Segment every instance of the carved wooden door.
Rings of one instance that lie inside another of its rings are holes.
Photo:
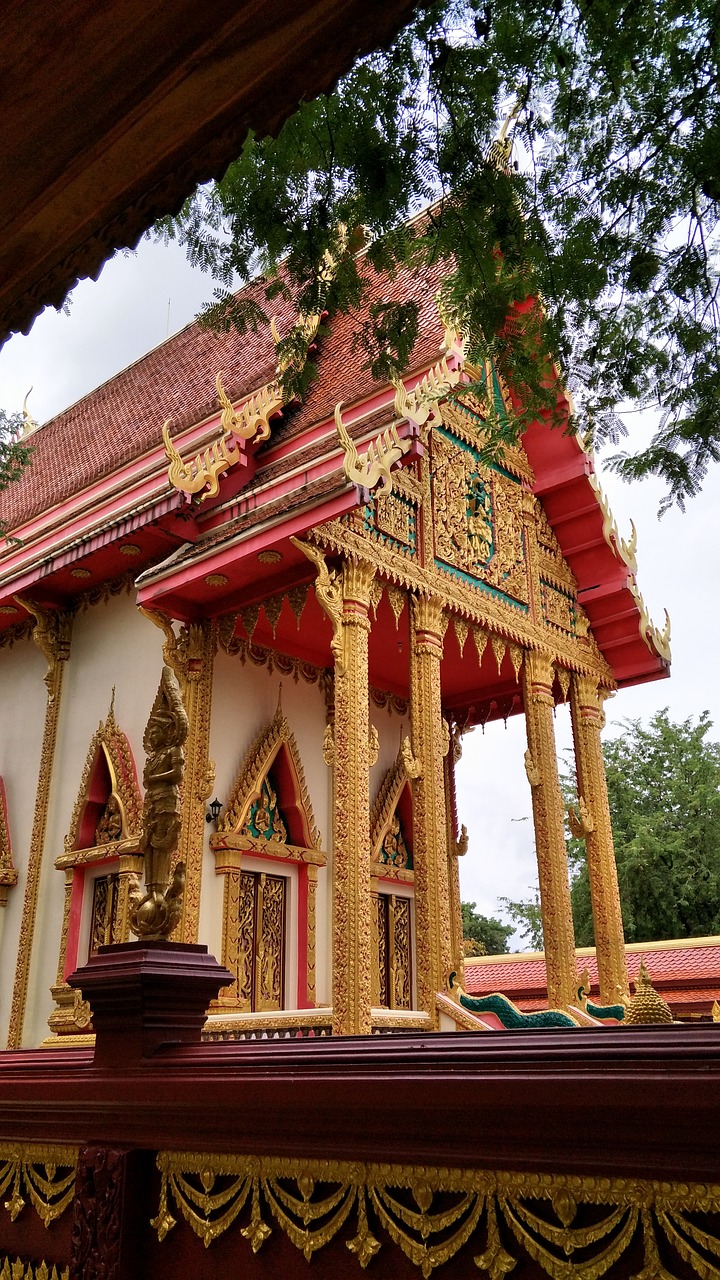
[[[373,894],[373,942],[374,962],[372,999],[374,1005],[394,1009],[412,1009],[412,960],[411,901],[406,897],[389,894]]]
[[[285,927],[286,915],[287,878],[258,872],[243,871],[240,876],[237,981],[237,993],[241,1008],[245,1011],[273,1011],[284,1008]]]
[[[96,877],[93,882],[93,893],[89,948],[89,956],[96,954],[100,946],[120,941],[120,932],[121,924],[118,911],[118,901],[119,873],[115,872],[104,876]]]

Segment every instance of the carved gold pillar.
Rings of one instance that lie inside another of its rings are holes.
[[[185,772],[182,796],[182,824],[177,860],[185,862],[186,880],[181,921],[177,940],[186,943],[196,942],[198,935],[205,829],[205,805],[212,791],[215,774],[214,764],[209,760],[209,746],[216,630],[212,619],[184,626],[176,635],[169,618],[158,611],[140,609],[142,613],[163,631],[166,637],[163,653],[164,660],[171,667],[178,679],[189,723],[189,731],[185,746]]]
[[[571,709],[579,801],[576,819],[585,837],[601,998],[604,1003],[615,1003],[620,995],[629,993],[623,928],[605,771],[601,746],[601,731],[604,719],[597,680],[591,677],[573,674],[571,684]]]
[[[467,838],[464,826],[461,838],[457,836],[455,767],[462,754],[460,734],[456,725],[452,734],[450,748],[444,761],[449,896],[451,951],[452,968],[456,971],[458,983],[464,987],[464,966],[463,933],[459,868],[459,857],[466,852]]]
[[[308,1007],[315,1007],[317,995],[316,988],[316,916],[318,869],[315,864],[308,864],[307,869],[307,961],[306,998]]]
[[[552,692],[554,669],[550,654],[526,651],[523,669],[523,690],[528,748],[525,759],[527,775],[531,786],[538,866],[549,1006],[562,1008],[576,1000],[576,964],[564,827],[564,806],[559,782],[553,722],[554,702]]]
[[[369,783],[370,741],[368,667],[369,607],[374,568],[365,562],[345,561],[342,572],[342,599],[334,681],[333,812],[333,1035],[371,1033],[371,909]]]
[[[414,860],[418,1007],[436,1021],[436,993],[445,990],[451,966],[450,905],[445,794],[444,758],[449,748],[449,735],[441,708],[440,665],[443,651],[442,628],[442,602],[436,597],[415,597],[411,606],[411,721],[413,754],[419,765],[419,776],[413,781],[413,856]]]
[[[47,702],[26,877],[25,889],[18,944],[18,955],[13,989],[8,1036],[8,1048],[19,1048],[22,1043],[30,967],[47,820],[47,816],[65,664],[69,657],[73,615],[66,613],[51,613],[23,599],[22,604],[36,619],[32,637],[46,660],[49,667],[44,678],[47,689]]]

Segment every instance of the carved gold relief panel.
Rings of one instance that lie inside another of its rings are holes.
[[[480,450],[444,428],[434,428],[431,441],[431,459],[435,564],[481,587],[489,588],[527,607],[529,599],[522,512],[523,490],[516,479],[496,466],[488,466],[482,461]]]

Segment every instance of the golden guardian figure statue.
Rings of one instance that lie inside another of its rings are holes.
[[[139,847],[144,856],[146,893],[143,897],[136,878],[130,892],[130,929],[140,940],[155,940],[169,937],[180,920],[185,879],[185,865],[179,862],[170,881],[171,862],[178,846],[181,827],[180,788],[182,784],[185,760],[183,747],[188,733],[188,721],[177,679],[168,665],[163,667],[161,681],[143,738],[146,760],[143,776],[145,791],[142,835]]]

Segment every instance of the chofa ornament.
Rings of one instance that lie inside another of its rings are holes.
[[[177,850],[181,831],[180,789],[183,778],[185,759],[183,748],[188,734],[188,720],[177,679],[171,668],[164,665],[161,681],[142,741],[147,757],[143,776],[145,799],[140,850],[144,854],[146,893],[142,897],[138,879],[134,879],[130,892],[130,929],[141,940],[155,940],[169,937],[180,920],[185,879],[185,865],[177,863],[171,881],[170,870],[173,857]]]

